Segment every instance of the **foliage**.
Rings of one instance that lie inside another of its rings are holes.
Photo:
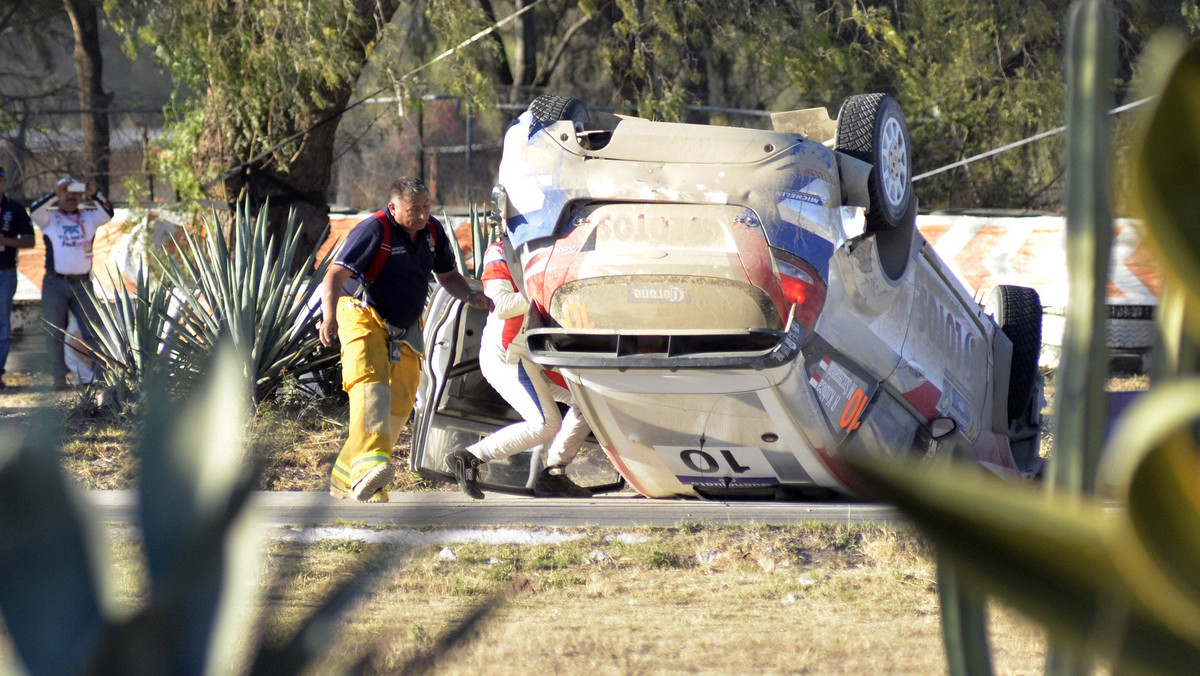
[[[465,250],[454,229],[449,226],[450,219],[443,214],[443,222],[447,224],[451,246],[451,250],[455,260],[457,270],[466,278],[479,278],[483,271],[483,259],[487,248],[499,238],[500,229],[494,226],[489,213],[481,213],[475,205],[471,205],[467,223],[470,231],[470,249]]]
[[[199,0],[165,3],[150,0],[108,1],[103,4],[108,18],[126,41],[127,53],[138,43],[149,45],[181,90],[200,94],[194,98],[180,99],[177,118],[165,136],[173,186],[191,191],[184,197],[199,198],[199,190],[230,168],[265,153],[254,169],[289,177],[294,192],[327,187],[333,134],[296,135],[331,115],[335,120],[344,108],[366,63],[395,13],[399,0],[358,0],[316,2],[281,0],[263,3],[210,3]],[[230,203],[243,197],[236,192],[222,196]],[[235,188],[245,177],[236,174]],[[303,165],[305,160],[325,165]]]
[[[263,401],[287,381],[336,363],[338,352],[321,347],[314,317],[318,287],[330,261],[316,262],[316,250],[301,256],[299,229],[292,223],[278,240],[262,225],[267,217],[266,209],[252,219],[245,207],[238,211],[229,241],[213,219],[206,221],[202,237],[185,231],[179,256],[156,255],[161,274],[155,278],[143,267],[139,272],[134,295],[120,285],[112,303],[96,300],[100,318],[94,355],[103,365],[104,382],[114,389],[110,402],[120,407],[139,392],[152,362],[166,368],[174,388],[186,389],[223,338],[231,340],[253,385],[254,401]]]
[[[27,200],[38,194],[45,186],[65,174],[78,171],[79,158],[70,154],[78,149],[76,142],[44,132],[39,114],[42,110],[79,109],[80,105],[80,82],[74,69],[55,68],[58,64],[70,63],[74,41],[71,24],[66,9],[73,3],[45,2],[38,0],[6,0],[0,12],[0,93],[0,149],[0,165],[8,170],[7,196]]]
[[[603,27],[580,9],[578,0],[559,0],[480,2],[473,0],[430,0],[426,13],[430,28],[442,49],[463,45],[483,31],[499,25],[498,29],[483,38],[472,41],[442,68],[435,71],[432,80],[436,85],[483,108],[490,108],[495,102],[525,103],[537,96],[552,82],[559,87],[566,86],[576,95],[585,95],[588,84],[601,78],[590,48]],[[526,7],[532,8],[519,17],[513,15]]]
[[[259,604],[262,530],[246,510],[255,472],[244,454],[241,436],[248,408],[244,405],[249,384],[242,372],[241,358],[227,345],[206,367],[206,383],[180,406],[164,393],[163,369],[153,369],[138,448],[142,466],[138,513],[150,585],[149,600],[130,614],[119,607],[106,581],[102,553],[108,548],[94,533],[100,525],[78,507],[74,491],[57,464],[58,450],[48,415],[38,432],[14,439],[11,428],[0,429],[0,600],[0,610],[19,659],[30,674],[100,673],[193,674],[299,674],[327,656],[328,647],[336,640],[340,619],[361,600],[396,559],[368,556],[359,571],[319,598],[296,630],[285,635],[270,631],[274,600],[288,580],[287,569],[268,582],[265,602]],[[399,673],[425,671],[453,646],[471,636],[474,626],[491,612],[504,596],[488,597],[434,645],[412,658]],[[369,649],[352,668],[359,672],[384,649],[382,643]]]
[[[126,403],[137,399],[144,379],[159,353],[168,348],[167,340],[171,324],[170,311],[173,299],[171,286],[151,281],[149,270],[144,265],[138,269],[134,292],[130,292],[120,280],[111,279],[111,285],[116,291],[111,301],[98,298],[89,287],[88,292],[96,309],[98,325],[94,326],[95,342],[91,355],[101,368],[100,375],[105,385],[112,389],[112,396],[108,397],[108,404],[118,409]],[[181,379],[189,374],[177,371],[176,376]],[[171,341],[171,347],[179,348],[178,341]]]
[[[301,252],[301,232],[292,221],[279,240],[264,227],[269,212],[265,209],[252,219],[246,204],[238,210],[229,241],[213,219],[206,221],[203,239],[185,231],[183,253],[177,258],[161,259],[164,277],[181,303],[172,329],[190,349],[179,351],[179,365],[184,371],[198,371],[198,356],[209,354],[223,337],[228,335],[252,378],[254,399],[259,402],[277,389],[288,376],[296,376],[331,364],[339,358],[336,352],[322,348],[314,319],[318,289],[331,258],[316,262],[317,250]]]
[[[532,3],[503,0],[334,1],[221,4],[106,1],[105,11],[128,42],[150,45],[180,86],[164,153],[156,160],[185,198],[208,193],[228,203],[246,197],[284,196],[322,207],[330,179],[334,132],[352,92],[391,90],[410,110],[421,92],[451,93],[480,111],[501,101],[526,103],[543,90],[576,96],[592,104],[633,108],[642,116],[671,120],[694,119],[696,105],[773,110],[813,106],[836,108],[846,96],[872,91],[893,93],[909,116],[917,174],[1061,126],[1060,24],[1067,0],[1005,1],[972,5],[949,0],[784,2],[729,3],[716,0],[540,0],[531,11],[486,36],[479,34]],[[921,181],[920,192],[925,208],[1057,208],[1061,182],[1061,138],[1050,138]],[[1181,4],[1119,2],[1118,83],[1124,88],[1134,77],[1132,65],[1151,29],[1169,23],[1196,30],[1195,0]],[[450,58],[425,71],[428,57],[461,46]]]
[[[714,98],[728,86],[710,78],[753,76],[759,84],[728,105],[747,106],[829,107],[832,116],[846,96],[880,90],[895,96],[908,116],[917,174],[1060,125],[1057,104],[1063,93],[1058,57],[1063,45],[1057,28],[1067,2],[963,4],[952,0],[925,0],[904,4],[835,0],[815,5],[771,2],[746,13],[737,3],[649,0],[641,3],[617,2],[620,11],[601,53],[624,100],[635,103],[640,115],[681,120],[689,104],[722,104]],[[1009,152],[985,163],[926,180],[920,186],[923,207],[1041,207],[1056,204],[1058,194],[1047,190],[1058,178],[1059,142],[1052,140]],[[592,2],[598,9],[613,3]]]
[[[1108,407],[1091,374],[1103,374],[1107,358],[1103,342],[1090,340],[1104,331],[1102,307],[1111,231],[1104,171],[1109,145],[1105,113],[1113,31],[1108,3],[1085,0],[1074,13],[1070,105],[1068,251],[1072,285],[1063,363],[1074,372],[1059,394],[1050,490],[1007,484],[978,470],[956,464],[934,474],[858,456],[850,460],[857,472],[883,496],[899,505],[933,540],[968,602],[994,593],[1045,625],[1056,645],[1048,669],[1078,669],[1080,658],[1107,666],[1115,673],[1195,673],[1200,664],[1200,547],[1194,525],[1200,517],[1200,455],[1194,429],[1200,414],[1200,384],[1195,377],[1200,345],[1200,243],[1195,234],[1196,197],[1188,184],[1200,169],[1200,128],[1191,109],[1200,85],[1200,47],[1159,46],[1150,52],[1173,64],[1159,100],[1140,126],[1133,181],[1147,228],[1146,237],[1161,258],[1166,279],[1158,316],[1164,340],[1163,368],[1148,391],[1126,411],[1107,440],[1102,437]],[[948,637],[970,638],[962,626],[947,626]],[[977,617],[969,607],[961,619],[970,624]],[[966,661],[957,663],[956,674],[971,671]]]
[[[671,120],[694,119],[690,106],[702,105],[775,110],[818,106],[829,107],[832,115],[848,95],[878,91],[895,95],[909,119],[917,175],[1063,125],[1059,104],[1064,92],[1060,55],[1065,45],[1060,28],[1069,4],[1066,0],[966,4],[952,0],[885,1],[831,0],[816,3],[760,2],[747,12],[747,4],[706,0],[581,0],[580,7],[593,25],[575,38],[577,53],[602,65],[608,81],[593,87],[576,79],[550,83],[560,92],[594,103],[615,103],[634,108],[640,116]],[[1061,138],[1052,137],[919,182],[923,208],[1057,208],[1062,189]],[[1132,66],[1151,30],[1170,23],[1195,29],[1195,16],[1170,5],[1118,2],[1117,84],[1124,88],[1134,79]],[[483,73],[492,57],[475,48],[465,54]]]

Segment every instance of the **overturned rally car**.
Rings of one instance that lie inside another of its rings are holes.
[[[850,96],[833,121],[823,108],[775,114],[773,131],[660,122],[590,111],[576,98],[538,97],[506,132],[495,200],[515,281],[533,305],[526,319],[527,345],[534,362],[562,372],[592,428],[598,448],[569,468],[576,482],[604,491],[627,484],[648,497],[759,498],[797,499],[857,492],[856,480],[839,458],[849,448],[897,456],[931,456],[952,441],[994,472],[1013,476],[1038,474],[1041,309],[1036,291],[1001,285],[981,308],[916,230],[909,136],[899,105],[887,95]],[[413,438],[412,467],[427,476],[449,479],[443,457],[517,417],[479,375],[475,357],[484,316],[438,291],[426,319],[428,361]],[[540,467],[540,453],[527,452],[481,468],[483,489],[527,493]]]

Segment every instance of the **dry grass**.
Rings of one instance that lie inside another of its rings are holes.
[[[44,374],[7,373],[4,377],[8,387],[0,391],[0,425],[29,430],[38,412],[48,413],[60,423],[64,469],[84,488],[103,490],[128,489],[136,486],[138,475],[136,459],[131,448],[135,421],[130,416],[118,417],[88,401],[95,394],[84,388],[54,391],[49,376]],[[347,406],[343,399],[331,398],[318,402],[296,403],[270,402],[260,406],[246,434],[253,456],[261,465],[259,487],[264,490],[295,491],[324,491],[335,458],[346,436]],[[397,471],[390,490],[409,491],[450,490],[455,488],[447,484],[433,485],[407,469],[410,433],[407,428],[401,435],[395,454]]]
[[[514,586],[521,589],[463,646],[436,667],[436,673],[681,673],[936,674],[945,672],[934,566],[928,549],[904,530],[873,527],[713,527],[685,523],[674,529],[642,529],[645,541],[632,543],[614,538],[616,531],[592,529],[581,540],[557,546],[464,545],[454,547],[457,562],[439,561],[438,546],[407,552],[351,541],[323,542],[297,555],[280,542],[268,545],[269,568],[288,570],[284,594],[273,602],[271,636],[295,626],[335,582],[348,576],[366,555],[377,553],[404,559],[340,631],[341,643],[315,672],[337,670],[369,646],[381,646],[375,670],[386,674],[435,640],[481,601]],[[51,392],[46,378],[7,374],[5,382],[15,386],[0,392],[0,425],[29,426],[35,410],[49,410],[64,422],[63,466],[87,488],[129,488],[136,484],[137,469],[129,450],[131,422],[101,413],[92,416],[80,392]],[[303,405],[271,404],[260,409],[249,432],[251,447],[264,468],[260,487],[272,490],[324,490],[331,464],[345,436],[345,404],[327,402]],[[996,605],[991,618],[993,651],[998,674],[1042,673],[1045,640],[1040,630],[1013,612]],[[119,601],[136,608],[148,592],[137,543],[117,543],[115,578]],[[433,488],[414,474],[401,472],[393,490],[454,489],[446,483]],[[1146,389],[1145,376],[1114,378],[1109,389]],[[407,466],[407,434],[396,451],[400,466]],[[1047,421],[1053,413],[1053,380],[1047,384]],[[0,644],[0,663],[12,649]]]
[[[444,561],[437,546],[409,551],[348,541],[328,541],[298,553],[282,542],[269,546],[268,569],[285,572],[281,596],[265,600],[273,606],[268,636],[286,636],[338,580],[346,579],[369,554],[394,557],[394,568],[338,633],[340,640],[313,673],[337,672],[372,646],[379,649],[374,673],[392,673],[418,651],[427,648],[479,603],[508,590],[519,589],[462,645],[433,669],[438,674],[549,673],[642,674],[691,673],[945,674],[934,568],[928,548],[906,531],[874,526],[701,527],[685,525],[675,529],[638,529],[636,541],[606,529],[575,530],[584,537],[561,545],[453,545],[456,561]],[[1029,674],[1042,672],[1045,641],[1041,631],[1011,611],[995,606],[991,615],[996,674]],[[135,606],[145,595],[144,571],[136,544],[124,539],[116,545],[121,598]]]
[[[333,399],[294,405],[270,403],[261,406],[249,432],[249,440],[254,456],[261,465],[260,487],[265,490],[296,491],[326,491],[332,465],[345,440],[348,408],[345,402]],[[393,456],[397,470],[390,491],[413,492],[453,488],[448,485],[434,485],[407,469],[411,430],[407,427],[401,433]]]
[[[1054,376],[1055,372],[1044,373],[1044,405],[1041,412],[1043,422],[1040,440],[1040,453],[1042,457],[1049,457],[1053,450],[1054,438],[1053,422],[1055,411],[1054,405],[1056,388]],[[1105,389],[1110,392],[1123,392],[1147,390],[1150,386],[1150,380],[1149,375],[1114,372],[1106,382]]]

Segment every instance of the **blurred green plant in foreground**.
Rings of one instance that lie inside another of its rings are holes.
[[[1107,434],[1108,403],[1101,382],[1108,370],[1103,309],[1112,227],[1108,209],[1111,61],[1116,31],[1109,2],[1085,0],[1072,7],[1069,46],[1067,243],[1070,290],[1062,369],[1057,379],[1055,443],[1046,487],[1009,484],[981,470],[951,461],[933,472],[856,456],[849,462],[879,496],[897,505],[937,545],[944,624],[951,673],[991,673],[982,599],[994,595],[1045,626],[1052,645],[1046,671],[1053,673],[1087,673],[1099,668],[1116,673],[1200,674],[1200,454],[1195,436],[1200,413],[1200,379],[1195,376],[1200,350],[1200,153],[1200,46],[1184,47],[1176,37],[1160,36],[1147,52],[1148,67],[1159,69],[1158,95],[1143,123],[1133,182],[1146,228],[1145,237],[1163,262],[1164,290],[1157,312],[1163,347],[1151,388],[1126,409],[1111,434]]]
[[[139,608],[122,608],[107,579],[105,532],[82,507],[78,493],[59,467],[60,453],[52,410],[27,434],[0,427],[0,614],[21,666],[33,676],[76,674],[291,674],[320,665],[359,674],[387,649],[384,636],[363,654],[342,656],[344,664],[329,666],[345,612],[351,611],[403,552],[366,557],[358,572],[313,603],[314,610],[287,636],[265,631],[272,618],[271,598],[279,598],[288,574],[278,570],[275,581],[261,579],[262,531],[248,507],[256,473],[244,452],[243,433],[251,399],[242,357],[225,341],[204,367],[198,389],[178,398],[165,394],[166,370],[152,365],[147,374],[136,452],[142,465],[137,514],[148,569],[149,595]],[[426,672],[504,599],[507,589],[479,603],[459,625],[404,664],[400,673]]]

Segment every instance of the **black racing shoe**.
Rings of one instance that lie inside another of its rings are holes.
[[[457,450],[446,456],[445,461],[446,465],[457,481],[463,493],[472,498],[479,500],[484,499],[484,493],[477,487],[478,473],[478,468],[483,462],[473,454],[466,450]]]
[[[546,467],[538,476],[533,487],[535,496],[542,497],[564,497],[571,498],[592,497],[591,491],[574,483],[566,474],[563,465]]]

